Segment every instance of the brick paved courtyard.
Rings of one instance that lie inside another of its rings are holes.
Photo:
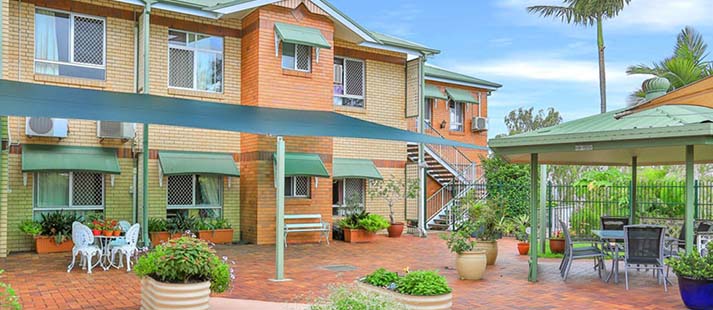
[[[454,309],[684,309],[672,274],[674,285],[666,294],[649,273],[634,273],[629,291],[625,291],[621,272],[622,283],[617,284],[601,282],[591,267],[591,260],[576,261],[567,283],[563,283],[557,271],[559,260],[541,258],[539,284],[530,284],[526,280],[528,258],[516,255],[515,240],[505,239],[499,242],[499,257],[496,265],[488,267],[484,280],[475,282],[457,280],[453,255],[447,252],[444,242],[434,235],[427,239],[405,236],[399,239],[378,237],[376,242],[368,244],[348,244],[336,241],[329,246],[316,244],[290,245],[286,251],[286,275],[294,281],[278,283],[268,281],[274,274],[274,247],[250,245],[218,246],[218,253],[236,261],[237,280],[234,288],[220,297],[291,302],[305,302],[325,292],[330,283],[349,282],[382,266],[393,270],[412,269],[437,269],[446,276],[454,291]],[[138,309],[140,289],[138,278],[132,274],[117,270],[103,271],[99,269],[89,275],[76,268],[71,274],[65,272],[69,259],[67,254],[38,255],[31,253],[18,253],[0,261],[0,268],[7,270],[2,279],[11,284],[19,294],[25,309]],[[357,269],[349,271],[332,271],[325,267],[335,265],[349,266]]]

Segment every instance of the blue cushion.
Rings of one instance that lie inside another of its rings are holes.
[[[127,243],[124,237],[120,237],[110,242],[110,245],[113,246],[119,246],[126,245]]]

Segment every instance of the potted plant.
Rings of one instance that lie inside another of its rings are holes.
[[[502,238],[502,229],[506,222],[506,218],[499,213],[504,208],[498,208],[491,202],[477,201],[473,202],[472,198],[465,198],[469,201],[466,205],[468,206],[469,219],[474,219],[474,225],[475,229],[471,235],[479,240],[477,247],[485,250],[487,258],[487,265],[494,265],[496,261],[498,253],[497,239]]]
[[[208,309],[210,292],[221,293],[228,289],[234,276],[229,265],[218,257],[206,241],[190,237],[182,237],[167,241],[145,254],[140,256],[135,266],[135,272],[141,279],[141,304],[143,309]]]
[[[42,225],[39,223],[35,221],[29,220],[25,220],[20,223],[19,229],[24,233],[36,239],[41,233],[42,231]]]
[[[344,238],[346,242],[355,243],[370,242],[374,240],[377,231],[385,229],[389,227],[388,221],[381,216],[362,211],[357,213],[352,214],[345,218],[339,221],[339,225],[344,229]]]
[[[565,243],[564,236],[561,230],[556,230],[550,237],[549,242],[550,252],[553,253],[564,253],[565,247]]]
[[[160,244],[170,239],[170,235],[167,229],[167,223],[165,219],[161,218],[149,218],[148,223],[148,229],[152,246],[155,247]]]
[[[680,295],[686,307],[690,309],[699,309],[704,310],[713,309],[713,243],[709,243],[707,247],[707,254],[703,257],[697,249],[679,256],[666,259],[666,263],[673,271],[677,276]]]
[[[389,296],[398,302],[405,305],[408,309],[428,309],[432,310],[451,309],[452,303],[452,290],[449,286],[445,278],[434,271],[426,270],[408,271],[402,276],[395,273],[387,271],[382,268],[373,273],[357,281],[357,285],[367,290]]]
[[[185,235],[193,236],[193,232],[198,231],[198,225],[199,221],[196,217],[189,215],[185,217],[182,213],[178,213],[177,215],[166,220],[166,225],[171,239],[179,238]]]
[[[403,233],[404,223],[395,221],[394,203],[399,202],[403,202],[404,199],[416,197],[418,190],[418,184],[417,180],[411,180],[411,181],[395,178],[393,176],[387,180],[372,180],[369,185],[369,194],[371,198],[383,199],[387,203],[389,210],[389,215],[390,225],[388,228],[388,236],[392,238],[400,237]]]
[[[85,225],[87,226],[91,229],[94,236],[98,236],[102,234],[101,223],[103,219],[103,214],[98,212],[94,212],[96,213],[90,213],[86,215],[85,216]]]
[[[121,228],[119,227],[121,226],[115,226],[113,230],[113,236],[120,236],[122,232]]]
[[[456,269],[461,280],[481,280],[486,269],[487,261],[486,250],[475,248],[476,243],[471,239],[471,235],[474,225],[471,223],[466,223],[457,230],[449,234],[440,235],[445,240],[450,251],[457,254],[456,261]]]
[[[199,221],[198,226],[198,236],[200,239],[208,241],[217,244],[227,244],[232,243],[234,230],[233,231],[231,224],[227,220],[219,218],[204,218]]]
[[[513,222],[515,229],[515,237],[518,241],[517,247],[520,255],[528,255],[530,246],[528,237],[529,225],[529,215],[525,214],[522,214],[514,218]]]
[[[60,211],[57,212],[42,214],[39,222],[26,221],[22,223],[20,229],[24,232],[34,237],[35,241],[36,252],[39,254],[63,252],[70,252],[74,245],[71,239],[71,233],[72,223],[79,220],[78,216],[71,214],[65,214]],[[38,235],[37,231],[38,223],[41,229]]]
[[[94,236],[98,236],[101,235],[102,231],[100,228],[100,225],[98,220],[94,220],[90,223],[86,225],[91,229]]]
[[[309,309],[314,310],[354,309],[383,310],[407,310],[406,306],[398,302],[391,296],[378,293],[355,286],[345,285],[329,286],[329,295],[325,297],[319,298],[314,301]]]

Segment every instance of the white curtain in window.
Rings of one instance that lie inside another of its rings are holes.
[[[222,179],[221,177],[211,176],[198,176],[198,181],[200,188],[204,204],[215,206],[221,205],[220,200],[220,182]]]
[[[69,205],[69,173],[58,173],[41,173],[37,174],[38,179],[37,182],[37,208],[50,207],[61,207]]]
[[[59,61],[59,50],[57,34],[55,20],[56,22],[55,13],[51,11],[41,10],[37,11],[35,25],[35,55],[36,59],[55,61]],[[59,73],[59,67],[57,64],[37,63],[36,72],[41,74],[58,75]]]

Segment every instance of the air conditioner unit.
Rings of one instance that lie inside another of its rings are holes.
[[[68,119],[41,117],[26,117],[26,123],[25,132],[27,136],[42,137],[50,137],[63,138],[67,137],[68,131]]]
[[[97,121],[97,137],[104,139],[133,139],[135,136],[136,127],[135,129],[135,123],[129,123],[110,121]]]
[[[474,117],[473,116],[471,125],[471,129],[473,132],[486,131],[487,129],[487,118],[483,117]]]

